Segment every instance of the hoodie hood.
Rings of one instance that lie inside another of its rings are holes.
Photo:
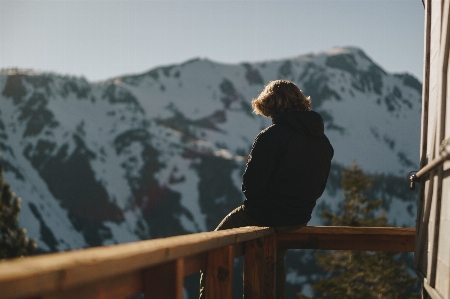
[[[290,127],[295,131],[300,134],[305,135],[316,137],[320,137],[324,136],[324,125],[322,117],[317,112],[311,111],[286,111],[288,112],[283,112],[273,118],[273,124],[282,124],[286,125]]]

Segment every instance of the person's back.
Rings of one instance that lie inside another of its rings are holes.
[[[321,117],[318,113],[311,111],[289,111],[278,114],[273,120],[273,125],[260,133],[250,155],[244,175],[242,188],[246,198],[244,204],[248,213],[262,225],[271,226],[285,226],[296,225],[308,222],[317,199],[321,196],[325,188],[333,154],[333,149],[328,139],[324,134],[323,122]]]

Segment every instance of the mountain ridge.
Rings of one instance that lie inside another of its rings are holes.
[[[137,75],[120,76],[100,82],[90,82],[80,77],[11,69],[0,71],[0,149],[5,170],[5,179],[22,199],[21,226],[27,228],[29,237],[37,238],[40,250],[46,252],[122,243],[167,236],[212,230],[227,213],[242,203],[241,178],[249,150],[256,135],[271,123],[270,119],[253,114],[250,102],[271,79],[286,79],[295,82],[312,100],[312,108],[323,116],[326,133],[335,149],[335,156],[326,191],[319,200],[310,225],[321,225],[320,211],[325,208],[338,211],[342,200],[340,181],[342,170],[356,159],[363,169],[375,177],[372,196],[384,199],[383,208],[390,220],[400,226],[414,226],[415,193],[408,190],[406,174],[418,167],[421,105],[421,83],[408,73],[389,74],[358,47],[350,47],[303,55],[293,58],[252,63],[222,64],[205,59],[193,59],[181,64],[159,67]]]

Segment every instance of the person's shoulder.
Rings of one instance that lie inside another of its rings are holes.
[[[258,135],[263,135],[268,136],[275,135],[275,136],[281,133],[286,130],[285,126],[278,124],[272,124],[272,125],[262,130]]]
[[[284,125],[280,124],[272,124],[272,125],[264,129],[260,132],[256,138],[258,141],[258,139],[271,140],[280,140],[284,138],[290,134],[290,130]]]
[[[274,124],[270,125],[272,126],[267,127],[259,132],[255,139],[255,141],[260,140],[258,139],[263,139],[270,138],[273,134],[273,130]]]

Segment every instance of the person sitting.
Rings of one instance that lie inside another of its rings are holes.
[[[231,229],[246,226],[253,226],[274,227],[276,231],[283,231],[301,228],[307,224],[310,219],[317,200],[324,192],[331,166],[334,150],[324,131],[324,123],[322,117],[317,112],[311,111],[311,98],[305,96],[302,92],[294,83],[284,80],[276,80],[268,83],[258,97],[251,102],[255,114],[259,114],[272,118],[272,125],[261,131],[255,138],[248,158],[243,176],[242,191],[245,196],[244,204],[235,209],[224,218],[215,230]],[[276,257],[276,299],[286,298],[286,278],[284,262],[286,250],[278,250]],[[200,299],[204,298],[204,277],[205,273],[201,273],[200,286]]]

